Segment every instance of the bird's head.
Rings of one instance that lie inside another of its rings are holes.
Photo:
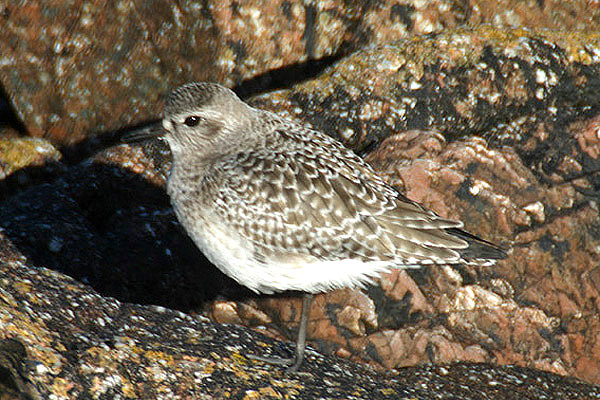
[[[234,92],[229,89],[214,83],[190,83],[180,87],[171,93],[166,102],[164,110],[162,124],[166,133],[165,137],[167,141],[175,159],[183,158],[187,161],[193,161],[189,158],[204,160],[221,156],[235,151],[237,147],[247,142],[250,134],[249,129],[245,129],[257,111],[240,100]]]

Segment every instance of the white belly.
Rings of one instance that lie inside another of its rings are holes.
[[[365,262],[355,259],[343,259],[332,261],[324,261],[308,255],[300,254],[288,254],[275,258],[262,257],[264,261],[258,261],[255,255],[255,249],[252,243],[230,229],[215,218],[208,217],[200,221],[182,221],[195,243],[210,261],[224,273],[243,285],[258,293],[270,293],[291,290],[295,290],[312,293],[317,293],[331,290],[336,288],[361,286],[372,281],[373,277],[393,266],[388,261]]]

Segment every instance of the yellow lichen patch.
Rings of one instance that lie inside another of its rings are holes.
[[[558,45],[565,50],[568,61],[574,63],[590,64],[599,62],[600,58],[600,34],[596,31],[592,30],[580,31],[550,31],[543,31],[544,36],[550,41]]]
[[[101,371],[107,375],[114,374],[120,369],[120,363],[115,351],[102,348],[103,347],[92,347],[87,349],[80,359],[79,367],[84,374],[93,373]]]
[[[59,365],[64,360],[58,352],[66,350],[61,343],[53,341],[43,323],[37,323],[31,320],[30,316],[20,312],[15,309],[5,309],[0,306],[0,327],[1,325],[0,338],[10,338],[21,341],[26,347],[30,358],[37,360],[49,368]]]
[[[40,138],[18,138],[0,139],[0,159],[3,169],[2,174],[6,176],[17,170],[28,166],[37,165],[41,165],[49,160],[58,161],[62,158],[60,152],[47,141]]]
[[[245,365],[249,365],[248,360],[248,359],[239,353],[233,353],[232,355],[232,359],[238,364]]]
[[[248,390],[245,392],[245,396],[242,398],[245,400],[251,400],[258,399],[262,398],[262,397],[258,391],[254,390]]]
[[[136,345],[137,344],[134,338],[124,336],[119,338],[122,343],[126,343],[126,345],[124,346],[127,350],[127,352],[133,355],[138,356],[144,356],[145,350],[142,348]],[[137,360],[140,357],[136,357]]]
[[[72,397],[69,392],[75,387],[75,383],[72,382],[63,378],[57,378],[53,380],[51,387],[52,387],[51,392],[58,398],[70,398]]]
[[[227,362],[226,364],[221,366],[228,370],[232,371],[238,379],[243,380],[248,382],[253,380],[253,376],[247,372],[248,368],[243,368],[240,364],[236,363]]]
[[[203,369],[201,371],[197,371],[197,374],[201,376],[209,376],[213,374],[216,369],[216,365],[215,363],[210,361],[206,361],[203,365]]]
[[[384,395],[387,396],[391,396],[397,393],[396,392],[394,389],[388,388],[383,388],[378,390]]]
[[[283,396],[275,391],[272,387],[268,386],[270,387],[263,387],[259,389],[259,392],[261,396],[260,398],[267,398],[265,397],[272,398],[283,398]]]
[[[32,293],[32,286],[30,282],[20,281],[16,282],[12,284],[15,289],[18,290],[21,294],[26,295]]]
[[[160,351],[153,350],[149,350],[144,353],[144,355],[147,359],[153,362],[156,362],[162,365],[174,366],[176,364],[173,356],[164,352]]]
[[[131,398],[137,398],[139,397],[135,390],[135,388],[133,384],[129,381],[126,381],[122,383],[122,390],[126,397]]]
[[[2,307],[18,308],[19,303],[11,293],[7,291],[3,291],[1,292],[0,293],[0,303],[4,306]],[[8,279],[4,279],[0,281],[0,287],[6,287],[10,284],[11,285],[17,284],[14,282],[6,280]]]
[[[90,391],[93,398],[100,398],[108,392],[113,391],[120,391],[129,398],[137,398],[139,397],[130,381],[124,379],[123,375],[111,374],[104,374],[101,376],[96,376],[92,378],[92,383]]]

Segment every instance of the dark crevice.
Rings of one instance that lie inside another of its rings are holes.
[[[406,30],[410,32],[414,29],[414,25],[413,16],[415,14],[416,10],[415,6],[407,5],[396,4],[391,7],[390,18],[393,22],[393,20],[398,19],[406,26]]]
[[[16,112],[11,104],[8,96],[4,89],[0,86],[0,128],[11,128],[21,134],[26,134],[27,131],[24,125],[18,117]]]
[[[211,265],[177,222],[175,215],[170,209],[168,197],[163,188],[122,167],[99,164],[83,165],[71,169],[53,184],[42,184],[3,200],[0,210],[0,229],[5,237],[17,247],[31,265],[49,267],[90,285],[102,295],[114,297],[121,301],[159,305],[184,311],[195,309],[204,302],[219,296],[236,299],[248,297],[249,290],[240,286]]]
[[[291,87],[299,83],[313,78],[317,76],[327,68],[335,63],[346,55],[340,52],[329,56],[318,59],[310,59],[304,62],[289,65],[276,69],[268,71],[264,73],[243,81],[233,89],[235,93],[243,99],[256,95],[267,92]]]

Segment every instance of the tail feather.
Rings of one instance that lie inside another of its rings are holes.
[[[469,245],[467,248],[458,250],[459,254],[467,261],[477,262],[477,261],[505,259],[507,255],[505,251],[492,243],[482,239],[459,228],[447,228],[445,231],[452,235],[460,238],[466,241]]]

